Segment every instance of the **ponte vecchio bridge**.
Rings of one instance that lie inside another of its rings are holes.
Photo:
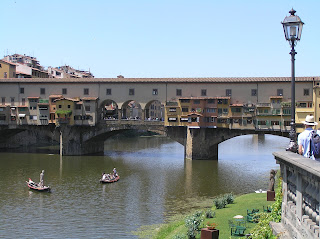
[[[198,159],[217,158],[219,143],[236,136],[245,134],[268,133],[286,136],[289,129],[290,113],[290,77],[262,77],[260,78],[175,78],[141,79],[124,78],[108,79],[0,79],[1,90],[0,121],[1,130],[0,143],[1,148],[14,147],[18,145],[29,145],[47,141],[62,141],[64,155],[89,154],[103,151],[103,140],[121,131],[131,129],[156,131],[163,133],[185,146],[185,158]],[[306,114],[312,113],[319,119],[317,108],[319,91],[318,86],[320,81],[319,77],[296,77],[297,121],[304,119]]]

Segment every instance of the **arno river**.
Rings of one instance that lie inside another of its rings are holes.
[[[197,202],[211,199],[217,195],[229,192],[237,194],[248,193],[260,189],[267,190],[270,169],[279,169],[272,155],[273,151],[284,150],[290,139],[268,135],[259,140],[257,136],[248,135],[235,138],[219,144],[219,161],[194,161],[184,160],[184,148],[179,144],[163,137],[143,137],[131,139],[109,140],[105,142],[105,156],[64,156],[45,154],[23,153],[0,153],[0,238],[134,238],[139,238],[131,233],[144,225],[158,224],[162,223],[172,216],[180,213],[184,213],[198,207]],[[38,182],[41,169],[45,169],[45,185],[52,186],[52,193],[43,193],[33,192],[28,189],[25,182],[29,177]],[[112,184],[99,184],[101,172],[111,172],[115,166],[121,177],[120,181]]]

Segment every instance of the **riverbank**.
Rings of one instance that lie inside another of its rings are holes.
[[[204,227],[207,222],[213,222],[217,224],[217,229],[219,229],[219,239],[226,239],[231,237],[230,229],[229,225],[229,221],[236,221],[233,217],[237,215],[241,215],[245,217],[247,214],[247,210],[258,209],[261,213],[264,208],[273,204],[273,202],[267,201],[267,195],[264,193],[251,193],[249,194],[241,195],[235,197],[234,203],[226,205],[226,207],[222,209],[215,209],[215,206],[213,206],[213,200],[211,200],[212,209],[215,213],[215,217],[206,219],[202,222],[200,228]],[[181,238],[188,238],[182,236],[186,234],[187,229],[185,225],[185,221],[186,215],[177,215],[174,219],[170,220],[171,222],[165,224],[159,225],[153,225],[146,227],[142,227],[137,234],[140,238],[164,239]],[[254,223],[246,222],[246,228],[245,234],[249,233],[257,225]],[[197,210],[207,211],[211,207],[204,207]],[[199,235],[195,238],[200,238],[200,233]]]

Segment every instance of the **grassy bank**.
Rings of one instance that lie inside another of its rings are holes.
[[[263,205],[265,208],[273,203],[266,200],[267,196],[265,193],[252,193],[239,196],[235,197],[234,203],[226,205],[226,207],[222,209],[216,209],[213,205],[212,209],[215,213],[215,217],[206,219],[202,222],[200,228],[205,227],[206,222],[213,222],[218,224],[217,229],[219,229],[219,239],[226,239],[231,238],[230,230],[228,220],[234,220],[233,217],[237,215],[247,216],[247,209],[258,209],[263,212]],[[138,235],[142,238],[164,239],[183,238],[188,238],[182,236],[186,234],[187,229],[185,225],[185,217],[181,216],[180,218],[177,218],[170,223],[161,225],[146,226],[145,228],[141,228],[141,230]],[[244,233],[249,233],[252,228],[257,224],[246,222],[247,229]],[[196,238],[200,238],[200,234],[198,234]],[[202,209],[205,211],[208,209]]]

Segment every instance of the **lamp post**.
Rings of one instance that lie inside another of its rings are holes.
[[[297,53],[294,48],[297,43],[301,38],[302,28],[304,23],[301,21],[300,17],[295,15],[296,11],[292,9],[292,10],[288,12],[292,15],[286,16],[283,22],[282,23],[286,40],[290,42],[289,43],[291,47],[291,53],[290,51],[291,59],[291,124],[290,122],[291,127],[289,135],[290,135],[290,142],[288,147],[286,150],[288,151],[297,152],[298,148],[296,141],[297,137],[295,127],[295,56]]]

